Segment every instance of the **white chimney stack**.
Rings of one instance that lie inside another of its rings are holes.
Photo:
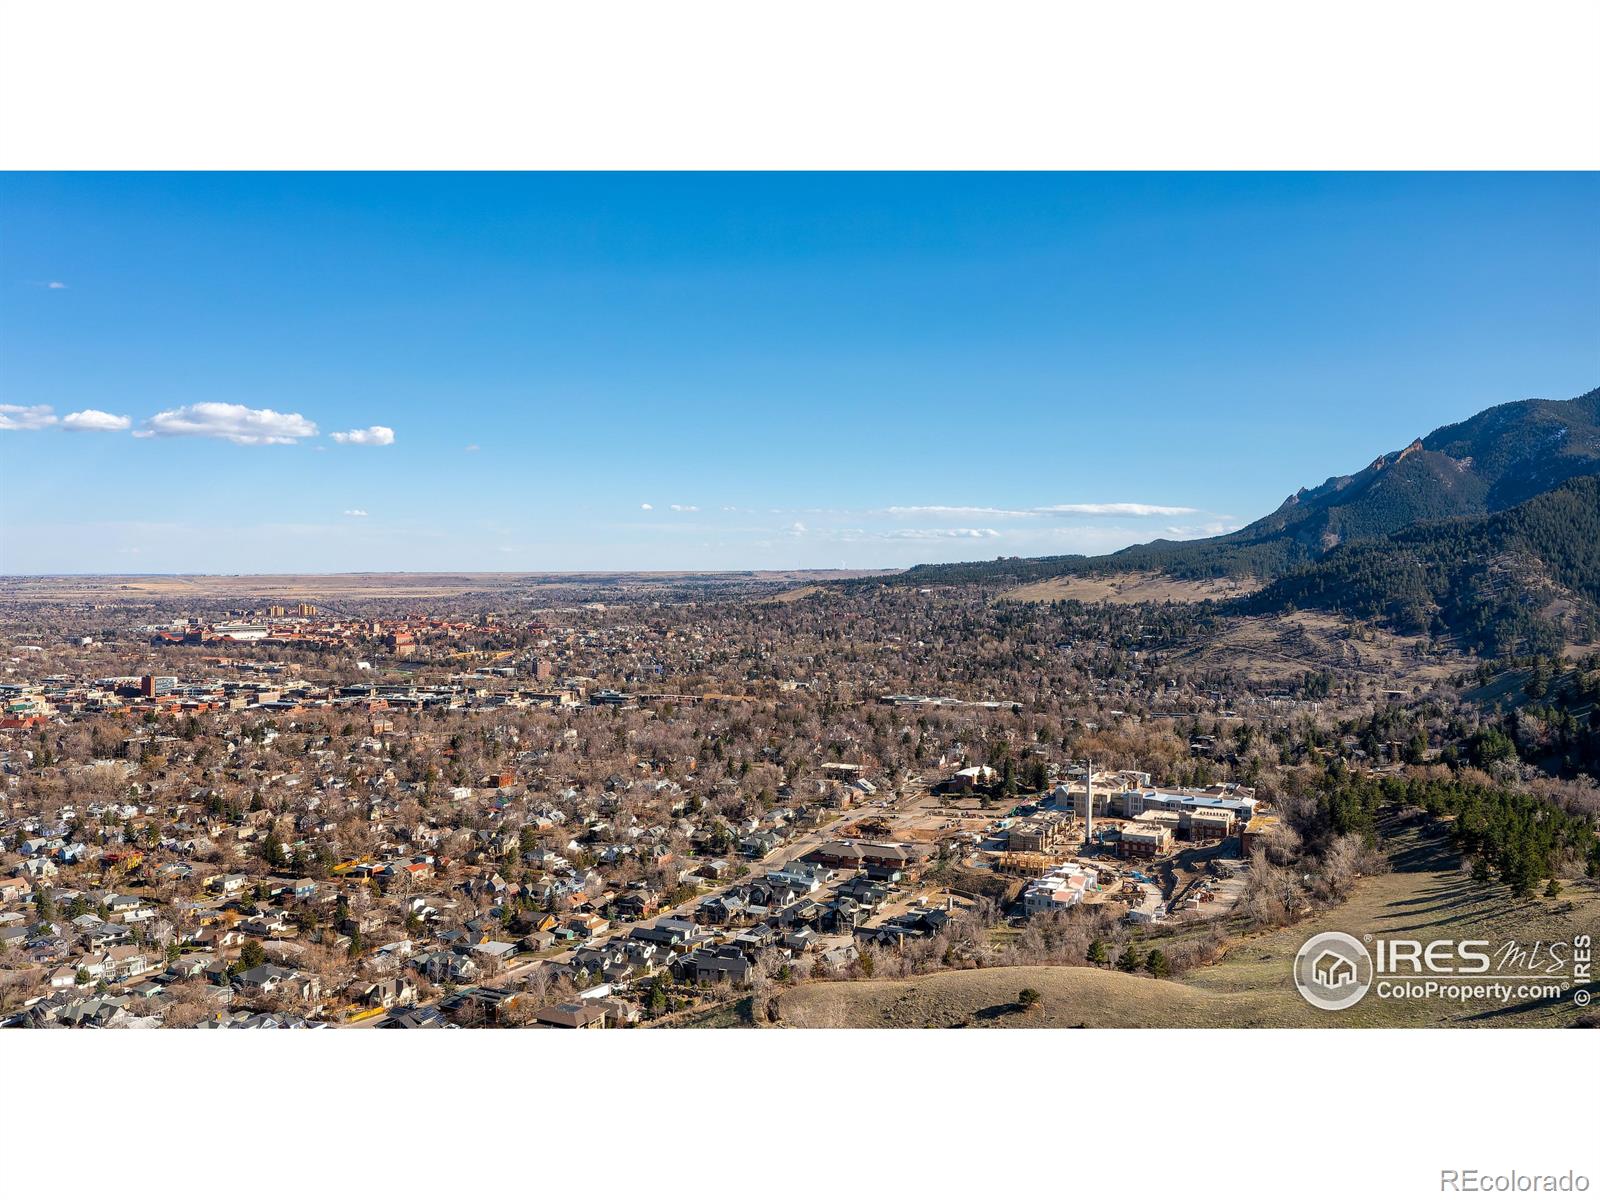
[[[1092,844],[1093,822],[1092,763],[1086,763],[1084,812],[1085,818],[1085,845]]]

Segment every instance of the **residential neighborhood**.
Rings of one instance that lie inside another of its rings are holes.
[[[1269,835],[1277,818],[1252,787],[1236,782],[1159,784],[1150,771],[1079,759],[1128,693],[1097,684],[1096,720],[1069,715],[1083,700],[997,687],[957,697],[948,674],[869,670],[865,689],[812,652],[800,627],[785,655],[757,673],[738,666],[754,607],[744,595],[696,605],[694,588],[515,611],[349,616],[310,601],[105,624],[119,609],[50,614],[76,628],[47,646],[18,608],[0,683],[0,1022],[37,1027],[625,1028],[674,1023],[733,1002],[769,1005],[775,992],[802,981],[862,978],[887,956],[1002,961],[1021,927],[1077,909],[1121,928],[1220,918],[1240,903],[1251,843]],[[915,641],[892,620],[879,636],[901,654]],[[1237,701],[1267,713],[1286,702],[1252,693]]]

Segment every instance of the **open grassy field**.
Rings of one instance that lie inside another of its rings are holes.
[[[1424,640],[1370,628],[1360,629],[1336,615],[1306,610],[1267,617],[1235,618],[1221,632],[1210,635],[1205,642],[1177,655],[1178,660],[1194,668],[1211,667],[1236,671],[1260,685],[1297,679],[1305,672],[1329,669],[1359,675],[1388,688],[1443,682],[1463,668],[1463,659],[1428,658],[1417,653]]]
[[[817,593],[822,589],[818,586],[814,584],[795,587],[761,599],[755,603],[769,604],[790,603]]]
[[[1089,967],[1007,967],[943,973],[910,979],[801,985],[781,995],[780,1022],[790,1027],[910,1028],[1185,1027],[1218,1027],[1237,1023],[1234,998],[1181,983],[1157,980]],[[1043,999],[1035,1010],[1024,1010],[1015,1002],[1024,988],[1039,990]]]
[[[1568,999],[1497,1003],[1379,998],[1375,990],[1354,1006],[1338,1013],[1321,1012],[1304,1002],[1295,990],[1289,972],[1298,947],[1313,933],[1331,929],[1378,938],[1475,938],[1498,947],[1512,938],[1522,945],[1569,941],[1577,932],[1600,933],[1600,890],[1591,882],[1568,881],[1560,898],[1516,900],[1501,886],[1475,884],[1461,869],[1438,832],[1397,829],[1387,843],[1392,872],[1360,881],[1348,901],[1293,927],[1234,938],[1221,960],[1169,982],[1092,967],[1012,967],[942,973],[910,979],[806,984],[781,995],[780,1022],[790,1026],[896,1028],[937,1027],[1556,1027],[1572,1025],[1583,1013]],[[1015,1001],[1023,988],[1039,990],[1044,1000],[1036,1010],[1024,1012]]]
[[[1029,602],[1048,602],[1058,600],[1076,600],[1086,603],[1141,603],[1218,601],[1237,598],[1259,590],[1260,581],[1245,579],[1183,580],[1156,573],[1130,573],[1093,576],[1063,576],[1031,583],[1004,593],[1002,599]]]

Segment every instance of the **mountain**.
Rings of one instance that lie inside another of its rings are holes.
[[[1237,531],[1212,538],[1180,542],[1159,540],[1098,557],[1077,555],[916,566],[896,577],[898,583],[1025,582],[1057,576],[1129,571],[1158,571],[1182,578],[1249,576],[1270,580],[1320,560],[1340,546],[1394,534],[1416,523],[1486,515],[1509,509],[1573,479],[1600,473],[1600,388],[1568,401],[1532,399],[1500,405],[1438,430],[1378,459],[1354,474],[1332,477],[1319,486],[1294,493],[1274,512]]]
[[[1486,516],[1417,523],[1401,531],[1340,546],[1316,561],[1288,572],[1260,591],[1228,606],[1237,613],[1262,614],[1309,608],[1382,623],[1403,632],[1453,637],[1462,647],[1485,655],[1557,653],[1571,636],[1591,641],[1600,630],[1600,474],[1575,477],[1514,507]]]

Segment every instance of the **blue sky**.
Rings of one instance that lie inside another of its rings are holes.
[[[1600,383],[1600,177],[1589,175],[1392,175],[9,174],[0,183],[0,573],[862,567],[1082,551],[1230,529],[1272,509],[1286,496],[1491,404],[1531,396],[1570,397]]]

